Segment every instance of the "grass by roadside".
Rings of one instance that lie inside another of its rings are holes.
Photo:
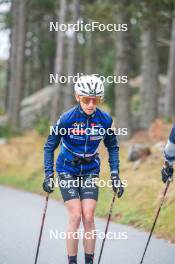
[[[146,230],[150,230],[157,207],[158,207],[164,186],[160,180],[160,170],[162,163],[162,153],[156,149],[152,148],[152,155],[144,160],[138,167],[137,169],[134,168],[133,163],[127,162],[127,144],[121,144],[120,152],[121,154],[121,178],[127,180],[128,186],[125,191],[124,197],[116,201],[112,219],[113,221],[129,225]],[[20,136],[9,139],[7,143],[1,146],[0,175],[0,184],[8,185],[13,187],[22,189],[28,191],[39,193],[44,195],[41,186],[43,179],[43,148],[45,137],[41,137],[35,131],[31,131]],[[155,230],[156,235],[175,242],[175,223],[174,219],[175,211],[175,192],[174,183],[171,184],[165,204],[161,212],[160,217]],[[107,216],[113,193],[111,189],[107,188],[100,188],[100,192],[99,199],[96,211],[96,216],[105,217]],[[99,147],[102,160],[101,169],[101,179],[109,179],[108,156],[104,146]],[[60,191],[57,189],[52,195],[53,198],[61,198]]]

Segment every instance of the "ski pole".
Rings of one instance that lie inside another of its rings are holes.
[[[106,240],[106,236],[108,229],[110,220],[112,213],[113,207],[115,200],[117,192],[117,190],[114,194],[111,204],[108,217],[107,224],[105,230],[105,236],[104,236],[101,248],[99,257],[98,262],[98,264],[100,263],[101,258],[104,246],[105,240]]]
[[[44,210],[43,213],[41,226],[39,236],[37,248],[36,252],[35,261],[34,263],[36,264],[37,262],[39,251],[41,240],[43,230],[45,218],[47,209],[48,201],[49,197],[49,193],[47,193],[46,197]]]
[[[173,179],[171,177],[167,182],[163,195],[163,197],[161,199],[160,205],[156,214],[156,216],[151,229],[146,245],[144,251],[140,264],[142,264],[147,250],[150,240],[152,236],[152,234],[154,230],[159,214],[165,199],[165,197],[167,193],[170,183]]]

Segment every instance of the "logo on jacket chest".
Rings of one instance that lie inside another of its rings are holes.
[[[77,128],[84,128],[86,125],[86,123],[82,122],[76,122],[72,124],[72,127]]]
[[[74,123],[73,123],[71,128],[70,129],[71,134],[78,135],[84,135],[85,133],[85,131],[86,123],[82,122],[76,122]]]
[[[78,139],[77,136],[79,136],[79,140],[80,139],[84,139],[84,136],[90,136],[89,140],[98,140],[103,138],[104,137],[100,134],[100,130],[103,129],[104,129],[102,125],[102,124],[94,122],[89,122],[88,126],[87,123],[83,122],[76,122],[74,123],[73,123],[71,128],[70,129],[70,138]],[[83,135],[83,138],[82,137]]]
[[[92,127],[100,128],[104,126],[100,123],[91,122],[90,125]]]

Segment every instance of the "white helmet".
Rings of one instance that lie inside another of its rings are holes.
[[[84,75],[79,78],[75,84],[74,89],[76,94],[84,96],[99,96],[104,97],[104,86],[102,81],[97,76],[93,75]]]

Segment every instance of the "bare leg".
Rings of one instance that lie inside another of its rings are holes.
[[[69,256],[76,256],[78,251],[78,239],[74,239],[73,234],[78,230],[81,220],[81,211],[82,211],[81,207],[81,203],[79,199],[71,199],[73,200],[66,201],[65,204],[68,210],[69,218],[69,222],[67,232],[67,238],[66,242],[67,248],[67,252]]]
[[[83,199],[82,202],[82,219],[84,227],[84,232],[92,232],[92,230],[95,230],[94,217],[94,213],[96,206],[96,201],[92,199]],[[88,239],[85,236],[83,241],[84,249],[85,253],[89,254],[93,254],[95,250],[95,246],[96,238],[91,235],[91,236],[88,235]],[[90,237],[90,240],[89,238]]]

